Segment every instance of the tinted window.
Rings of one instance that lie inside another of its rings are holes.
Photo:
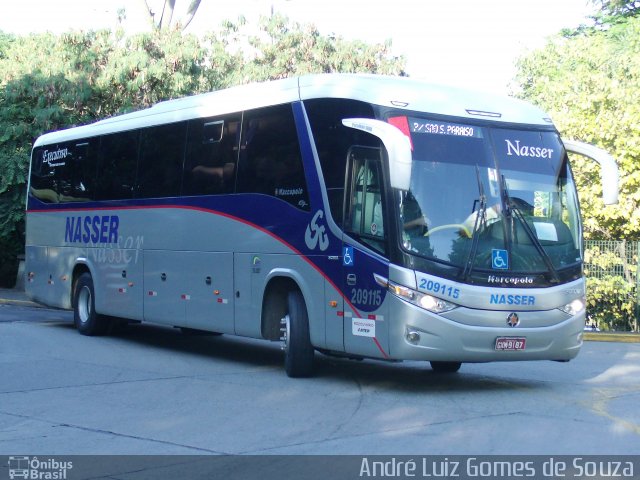
[[[187,126],[186,122],[171,124],[148,128],[141,131],[140,156],[138,171],[138,191],[136,196],[141,198],[168,197],[178,196],[180,192]]]
[[[208,195],[234,192],[240,130],[240,114],[235,114],[230,116],[222,118],[191,120],[189,124],[183,183],[182,195]]]
[[[46,151],[48,147],[39,147],[33,150],[32,159],[30,186],[30,194],[39,199],[46,202],[51,202],[58,203],[59,201],[56,190],[54,177],[55,173],[55,168],[49,165],[46,159]]]
[[[302,161],[292,109],[290,105],[283,105],[244,113],[240,158],[240,167],[237,192],[260,193],[273,196],[304,210],[309,210],[309,199]]]
[[[354,147],[350,152],[350,174],[349,191],[345,225],[345,230],[364,243],[381,253],[385,253],[384,202],[384,195],[381,169],[380,148]]]
[[[319,158],[333,217],[337,223],[341,224],[343,208],[347,153],[350,147],[354,145],[376,146],[375,140],[368,134],[346,127],[342,123],[342,119],[349,118],[374,118],[374,113],[371,105],[358,101],[338,99],[318,99],[305,101],[305,105]]]
[[[98,168],[97,181],[97,200],[112,200],[132,198],[135,183],[139,135],[138,131],[129,131],[103,136],[101,140],[101,149]]]
[[[95,139],[89,139],[39,147],[34,150],[31,174],[31,194],[44,202],[57,203],[89,201],[94,198],[96,166],[96,147],[99,141]]]

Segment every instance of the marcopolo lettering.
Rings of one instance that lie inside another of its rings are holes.
[[[490,299],[490,304],[505,305],[521,305],[525,306],[528,305],[532,306],[535,305],[535,296],[528,295],[496,294],[491,294]]]
[[[88,216],[66,217],[65,242],[69,243],[98,244],[116,244],[118,240],[119,217],[105,215],[101,216],[96,215]]]
[[[489,275],[487,279],[488,283],[500,284],[519,285],[531,285],[535,282],[533,277],[511,277],[501,276]]]
[[[275,193],[276,196],[298,196],[303,194],[304,190],[301,188],[292,188],[288,189],[282,188],[276,188]]]
[[[521,157],[548,158],[549,160],[552,156],[554,150],[550,148],[546,148],[529,146],[520,144],[520,140],[515,140],[515,145],[509,140],[505,140],[507,147],[507,155],[510,156],[514,155]]]

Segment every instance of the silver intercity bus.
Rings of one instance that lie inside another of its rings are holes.
[[[545,113],[523,101],[434,86],[408,79],[366,75],[314,75],[230,89],[161,103],[148,109],[41,136],[33,147],[27,206],[26,268],[28,293],[36,302],[74,310],[76,328],[86,336],[107,333],[113,317],[282,342],[289,376],[310,376],[315,352],[356,358],[428,360],[435,371],[455,372],[463,362],[542,360],[568,361],[578,355],[585,321],[585,289],[580,211],[566,150],[592,157],[602,165],[605,203],[617,201],[617,169],[608,154],[587,145],[563,141]]]

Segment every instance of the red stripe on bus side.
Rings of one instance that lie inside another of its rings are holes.
[[[373,340],[380,351],[385,359],[391,358],[386,354],[386,353],[380,344],[377,338],[373,336]]]
[[[28,210],[27,213],[48,213],[54,211],[90,211],[113,210],[134,210],[157,209],[179,209],[197,211],[218,215],[241,223],[256,229],[268,235],[288,248],[301,257],[329,283],[339,294],[357,317],[363,317],[357,309],[328,276],[326,276],[322,270],[309,259],[293,246],[280,237],[258,225],[233,215],[218,211],[201,207],[177,205],[156,205],[154,206],[127,206],[107,208],[62,208],[54,210],[45,209],[39,210],[36,209]],[[373,336],[373,340],[385,359],[389,357],[380,344],[377,338]]]

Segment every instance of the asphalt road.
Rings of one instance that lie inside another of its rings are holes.
[[[390,363],[334,359],[317,354],[317,376],[310,379],[289,379],[282,370],[283,356],[278,344],[223,336],[187,336],[174,329],[136,324],[106,337],[89,338],[75,332],[69,312],[0,304],[0,454],[259,454],[405,454],[416,455],[461,454],[540,454],[545,455],[640,454],[640,344],[587,342],[578,358],[570,363],[538,362],[463,365],[458,375],[435,375],[425,362]]]

